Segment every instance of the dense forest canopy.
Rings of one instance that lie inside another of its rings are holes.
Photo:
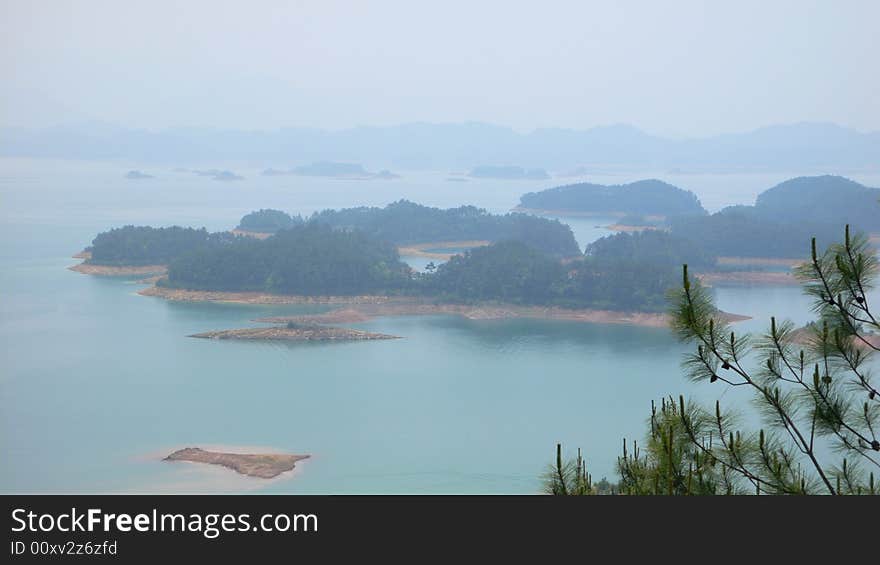
[[[506,240],[517,240],[545,253],[560,257],[579,256],[580,250],[569,226],[558,221],[517,213],[502,215],[489,214],[486,210],[472,206],[464,206],[444,210],[401,200],[383,208],[371,207],[362,207],[337,210],[327,210],[314,214],[309,221],[327,224],[335,228],[360,229],[379,238],[399,245],[417,243],[441,241],[486,240],[494,242]]]
[[[143,265],[166,264],[182,254],[195,250],[218,245],[233,238],[229,233],[209,233],[204,229],[183,228],[178,226],[163,228],[127,225],[121,228],[115,228],[97,235],[88,249],[92,255],[88,263],[102,265]]]
[[[525,194],[520,198],[520,207],[530,209],[564,211],[583,213],[669,216],[690,214],[703,216],[706,212],[695,194],[658,180],[652,179],[620,185],[603,185],[587,183],[573,184]]]
[[[586,257],[568,264],[519,240],[505,240],[455,256],[432,273],[416,273],[400,260],[395,244],[358,229],[339,229],[313,220],[278,232],[264,240],[226,233],[208,234],[204,229],[127,227],[100,234],[92,251],[106,264],[169,263],[168,277],[160,285],[197,290],[248,291],[303,295],[411,295],[443,301],[474,303],[487,301],[507,303],[572,307],[594,307],[628,310],[661,310],[665,290],[676,283],[677,268],[685,255],[692,263],[699,259],[692,247],[663,232],[617,235],[594,243]]]
[[[312,223],[281,231],[271,238],[260,240],[245,237],[237,238],[222,246],[201,248],[179,257],[170,264],[167,281],[168,286],[204,290],[259,291],[286,294],[315,295],[343,295],[389,293],[398,292],[410,283],[410,268],[400,261],[395,247],[360,231],[335,230],[327,226]]]
[[[292,216],[282,211],[271,209],[263,209],[246,214],[241,220],[237,229],[247,231],[263,233],[273,233],[283,229],[287,229],[304,222],[300,216]]]
[[[425,278],[427,291],[436,295],[442,300],[457,302],[473,302],[496,301],[519,304],[553,306],[576,308],[597,308],[632,311],[662,311],[665,307],[665,293],[678,282],[680,265],[660,262],[642,262],[624,257],[611,260],[601,257],[591,257],[565,265],[542,254],[522,243],[510,241],[472,250],[462,255],[455,256],[437,269],[436,273]]]
[[[651,199],[656,196],[681,204],[690,201],[702,209],[693,195],[659,181],[644,181],[616,187],[605,187],[598,185],[573,185],[525,195],[521,199],[522,205],[532,208],[598,212],[616,210],[605,198],[612,194],[616,203],[628,201],[632,197],[641,210],[628,209],[622,224],[645,226],[653,223],[643,215],[660,214],[668,217],[660,224],[655,224],[670,231],[675,240],[662,240],[679,248],[676,254],[694,267],[708,266],[714,257],[727,256],[773,258],[804,258],[803,241],[816,237],[820,243],[833,241],[841,225],[850,224],[855,230],[880,232],[880,214],[875,213],[880,194],[880,189],[869,188],[843,177],[826,175],[790,179],[760,194],[754,206],[732,206],[713,214],[686,212],[660,212],[661,208]],[[608,248],[624,257],[637,257],[646,262],[654,252],[667,253],[653,245],[662,242],[655,235],[643,240],[634,239],[602,240],[595,245]],[[643,252],[639,249],[647,245],[651,252]],[[662,194],[674,194],[676,198],[668,199]],[[624,247],[625,243],[633,245],[631,249]],[[690,248],[681,247],[687,241]]]
[[[771,219],[759,213],[754,207],[738,206],[727,208],[709,216],[674,217],[670,219],[671,234],[692,242],[714,256],[729,256],[775,258],[807,258],[802,242],[815,236],[819,242],[832,242],[839,231],[839,225],[829,222],[805,221],[788,221],[784,218]]]
[[[655,312],[664,311],[667,307],[665,297],[668,290],[680,282],[680,265],[642,262],[623,257],[609,262],[588,258],[582,262],[574,264],[565,285],[561,287],[557,303],[564,306],[572,307],[587,306],[593,308],[617,310]]]
[[[518,241],[507,241],[471,250],[462,255],[456,255],[439,267],[434,275],[427,277],[427,287],[447,300],[471,302],[480,301],[495,301],[524,304],[546,304],[554,301],[555,286],[563,281],[566,270],[562,263]]]
[[[832,224],[838,227],[847,224],[864,231],[880,231],[880,216],[877,205],[880,200],[880,189],[867,187],[849,179],[839,176],[826,175],[822,176],[801,177],[788,180],[765,191],[758,196],[754,209],[757,214],[767,219],[785,223],[807,222]]]
[[[619,262],[629,262],[654,266],[678,268],[685,263],[698,270],[715,268],[716,256],[708,251],[699,241],[680,237],[669,232],[657,230],[647,230],[634,233],[620,233],[602,238],[588,245],[585,252],[586,257],[598,265],[611,266]]]

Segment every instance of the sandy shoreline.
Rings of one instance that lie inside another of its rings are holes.
[[[320,296],[282,295],[254,292],[199,291],[195,290],[177,289],[153,286],[138,291],[139,295],[158,297],[168,300],[183,302],[215,302],[262,305],[307,305],[380,304],[395,300],[395,297],[369,295],[353,296]]]
[[[796,286],[801,284],[792,272],[776,271],[721,271],[719,272],[709,272],[696,274],[696,277],[702,282],[708,285],[723,283],[750,284],[790,286]]]
[[[669,326],[669,317],[666,313],[633,312],[587,309],[568,309],[556,307],[548,307],[505,305],[492,306],[480,305],[405,303],[389,303],[381,305],[367,305],[338,309],[323,314],[299,316],[286,316],[261,318],[255,321],[270,323],[284,323],[289,322],[326,324],[363,322],[378,317],[398,316],[457,315],[470,320],[494,320],[526,318],[571,321],[590,323],[623,324],[659,328]],[[745,316],[723,313],[724,318],[732,323],[750,318]]]
[[[565,210],[543,209],[537,209],[517,206],[512,209],[514,212],[525,213],[544,216],[581,217],[588,218],[593,217],[616,218],[628,215],[622,212],[594,212]]]
[[[430,252],[426,250],[434,248],[459,248],[468,249],[490,245],[492,243],[487,240],[466,240],[464,241],[445,241],[418,243],[400,246],[398,248],[399,255],[404,256],[414,256],[445,261],[449,259],[457,253]]]
[[[656,226],[651,225],[641,226],[636,226],[623,224],[619,224],[615,223],[607,226],[601,226],[606,229],[618,232],[624,232],[628,233],[639,232],[649,230],[659,230],[660,228]]]
[[[239,236],[251,237],[257,239],[266,239],[274,235],[274,233],[268,232],[259,232],[237,229],[230,230],[231,234]]]
[[[568,217],[589,218],[595,217],[600,218],[621,218],[630,215],[639,215],[626,212],[599,212],[583,211],[560,209],[538,209],[516,206],[511,211],[522,213],[527,213],[537,215],[542,215]],[[647,220],[654,222],[662,222],[666,220],[666,216],[660,215],[650,214],[642,216]]]
[[[668,326],[669,318],[666,313],[632,312],[592,309],[569,309],[557,307],[526,306],[503,304],[484,305],[438,304],[407,297],[367,296],[354,296],[350,297],[278,295],[250,292],[199,291],[152,287],[138,291],[141,295],[158,297],[174,301],[199,302],[204,301],[263,305],[308,304],[337,305],[341,307],[326,314],[263,318],[261,322],[280,323],[292,322],[317,324],[362,322],[376,317],[418,315],[457,315],[472,320],[495,320],[521,318],[528,318],[596,323],[621,324],[660,328]],[[745,320],[749,317],[726,314],[729,321]]]
[[[67,268],[70,270],[84,274],[103,276],[145,276],[164,275],[167,271],[167,266],[163,265],[118,266],[96,265],[84,262]]]
[[[400,336],[376,333],[353,329],[315,325],[309,325],[302,327],[290,328],[286,327],[250,328],[211,331],[191,335],[188,337],[207,339],[222,340],[277,341],[360,341],[377,340],[400,339]]]
[[[270,479],[294,469],[297,462],[310,457],[309,455],[280,454],[276,453],[253,454],[230,453],[209,451],[194,447],[188,447],[175,451],[163,459],[167,461],[184,461],[217,465],[231,469],[241,474],[262,479]]]
[[[744,257],[740,256],[718,256],[717,261],[718,265],[739,266],[775,266],[796,267],[807,261],[807,259],[789,258]]]

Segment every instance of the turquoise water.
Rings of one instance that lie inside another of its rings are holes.
[[[77,261],[69,258],[102,229],[126,223],[207,225],[211,229],[231,228],[244,211],[272,206],[303,213],[319,207],[385,202],[402,196],[443,206],[466,202],[497,208],[529,188],[526,183],[466,183],[471,199],[445,203],[462,194],[436,193],[464,183],[443,183],[444,174],[376,183],[318,181],[314,187],[284,185],[288,177],[223,184],[168,172],[154,185],[126,182],[119,177],[131,166],[5,161],[0,178],[0,337],[1,492],[168,492],[533,493],[558,441],[584,450],[595,477],[611,476],[622,437],[641,438],[651,400],[670,393],[713,399],[719,390],[693,386],[680,377],[679,362],[684,349],[663,329],[528,320],[474,321],[444,316],[377,319],[356,327],[403,336],[401,340],[351,343],[277,344],[218,342],[185,337],[195,332],[252,325],[255,317],[306,311],[306,308],[172,303],[135,294],[142,287],[130,280],[84,276],[65,269]],[[187,445],[274,449],[313,455],[286,478],[264,482],[208,466],[160,462],[161,455]],[[758,317],[740,327],[760,329],[771,311],[783,316],[803,312],[807,302],[796,287],[755,288],[743,286],[717,288],[721,308]],[[578,242],[594,229],[582,224]]]

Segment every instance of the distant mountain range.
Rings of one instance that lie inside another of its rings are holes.
[[[190,165],[200,163],[241,162],[260,167],[280,166],[287,167],[317,161],[361,162],[377,167],[416,170],[467,170],[482,166],[511,166],[583,174],[614,169],[704,171],[825,171],[880,170],[880,132],[863,133],[832,124],[811,123],[771,126],[749,132],[696,139],[678,140],[653,136],[631,126],[617,125],[578,130],[552,128],[520,133],[506,127],[480,123],[442,124],[416,123],[384,127],[360,127],[336,131],[296,128],[284,128],[272,131],[252,131],[199,128],[175,128],[158,131],[122,128],[98,123],[40,129],[0,128],[0,156],[109,160],[121,159],[171,165]]]

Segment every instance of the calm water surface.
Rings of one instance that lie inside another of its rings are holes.
[[[306,214],[326,207],[384,204],[402,197],[440,207],[471,203],[500,213],[515,205],[521,193],[547,187],[548,182],[444,181],[446,173],[408,175],[393,181],[342,181],[262,176],[240,169],[246,181],[223,183],[184,173],[147,171],[160,177],[152,181],[125,181],[120,176],[135,165],[0,160],[0,451],[0,492],[170,492],[533,493],[558,441],[585,450],[594,476],[611,476],[622,437],[642,438],[651,400],[670,393],[713,399],[720,390],[687,384],[678,368],[684,348],[664,329],[527,320],[471,321],[445,316],[376,319],[356,327],[403,336],[401,340],[334,344],[275,344],[218,342],[186,338],[195,332],[252,325],[254,317],[307,311],[303,308],[205,304],[177,304],[135,295],[140,286],[129,280],[83,276],[65,269],[76,262],[68,257],[86,245],[97,232],[120,224],[189,225],[228,230],[245,212],[268,206]],[[264,482],[207,466],[159,461],[169,450],[188,445],[274,449],[313,455],[288,478]],[[760,330],[771,313],[805,322],[808,302],[795,287],[754,288],[743,286],[716,289],[720,307],[756,317],[739,327]],[[702,181],[705,193],[681,181],[707,201],[719,201],[729,188],[741,182],[743,203],[778,179],[727,176]],[[570,220],[581,246],[606,233],[604,219]]]

